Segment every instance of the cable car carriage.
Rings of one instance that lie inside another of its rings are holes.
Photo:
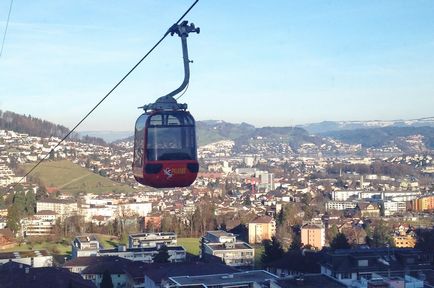
[[[133,171],[135,179],[141,184],[157,188],[186,187],[191,185],[197,177],[199,166],[197,159],[197,155],[195,125],[195,121],[192,115],[187,111],[187,104],[182,104],[178,103],[174,96],[181,92],[187,87],[190,75],[187,42],[188,33],[194,32],[199,33],[200,30],[194,26],[194,24],[187,25],[187,20],[178,25],[173,25],[168,32],[172,35],[176,33],[181,37],[184,63],[184,80],[180,87],[165,96],[161,97],[154,103],[149,104],[142,107],[145,111],[137,120],[135,125]]]

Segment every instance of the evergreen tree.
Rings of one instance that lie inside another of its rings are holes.
[[[113,284],[110,272],[108,270],[104,270],[102,281],[100,287],[103,288],[112,288],[114,287]]]
[[[13,204],[16,208],[20,217],[21,217],[25,214],[26,206],[26,198],[24,190],[16,190],[13,199]]]
[[[264,265],[268,264],[279,259],[284,255],[284,251],[281,244],[276,237],[273,236],[271,241],[269,240],[264,240],[263,243],[264,247],[264,251],[261,257],[261,263]]]
[[[159,248],[158,253],[153,256],[153,261],[156,263],[168,263],[169,261],[170,256],[168,253],[168,249],[166,245],[162,245],[160,249]]]
[[[36,207],[36,196],[32,189],[31,190],[27,192],[25,198],[25,211],[27,215],[32,215],[35,213]]]
[[[331,243],[330,242],[330,246],[333,250],[338,249],[350,249],[351,247],[346,236],[342,233],[338,233],[333,239]]]
[[[289,249],[290,250],[300,250],[302,246],[301,239],[300,235],[293,233],[292,241],[290,246]]]
[[[20,228],[20,215],[18,210],[16,206],[14,205],[13,205],[8,208],[7,224],[6,222],[7,227],[15,234],[16,233],[17,233]]]

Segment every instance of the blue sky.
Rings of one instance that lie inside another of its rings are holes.
[[[434,1],[303,1],[201,0],[186,18],[201,28],[201,34],[189,36],[189,51],[192,58],[190,88],[180,101],[189,103],[189,108],[197,120],[217,119],[232,122],[245,122],[260,126],[284,126],[328,120],[374,120],[407,119],[434,116]],[[177,0],[108,1],[15,0],[3,55],[0,59],[0,109],[36,116],[72,128],[152,46],[193,1]],[[183,77],[180,41],[178,37],[168,37],[114,93],[80,126],[78,130],[132,130],[134,121],[142,113],[137,107],[150,102],[178,87]],[[3,36],[9,4],[9,0],[1,0],[0,5],[0,35]]]

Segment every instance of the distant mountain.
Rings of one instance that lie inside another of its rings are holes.
[[[124,139],[130,137],[135,132],[131,131],[78,131],[80,132],[76,132],[81,136],[85,136],[88,135],[88,136],[100,138],[107,142],[107,143],[111,143],[115,141],[120,139]]]
[[[311,143],[319,146],[325,142],[319,137],[310,134],[304,129],[297,127],[263,127],[261,128],[256,128],[248,133],[235,139],[235,151],[243,153],[250,153],[255,154],[267,152],[273,155],[285,154],[291,151],[298,151],[298,150],[302,144]]]
[[[256,142],[265,142],[260,145],[272,146],[283,143],[290,145],[292,149],[297,149],[302,143],[313,143],[318,144],[322,143],[321,138],[310,135],[306,130],[296,127],[265,127],[259,128],[247,123],[234,124],[219,120],[208,120],[204,121],[196,121],[196,130],[199,146],[201,146],[221,140],[234,140],[237,147],[244,147],[239,149],[248,149],[245,147],[251,146],[248,150],[252,153],[257,153],[256,148]],[[121,141],[132,141],[134,137],[131,136],[127,138],[113,142],[115,143]]]
[[[422,142],[429,149],[434,149],[434,127],[428,127],[388,127],[364,129],[360,129],[336,131],[331,131],[323,133],[320,133],[320,135],[329,137],[340,140],[340,141],[351,144],[362,144],[363,147],[368,148],[377,148],[388,145],[392,143],[404,151],[408,150],[408,146],[412,146],[405,137],[420,135],[423,137]]]
[[[246,123],[237,124],[229,123],[224,121],[212,120],[205,121],[196,121],[197,133],[198,141],[199,145],[204,145],[221,140],[225,140],[226,139],[230,140],[234,140],[247,135],[255,131],[256,129],[254,126]]]
[[[322,121],[324,122],[306,124],[297,126],[305,129],[311,133],[315,134],[328,132],[333,131],[349,130],[362,129],[379,128],[384,127],[421,127],[425,126],[430,127],[434,127],[434,117],[427,117],[423,118],[406,120],[381,120],[359,121]]]

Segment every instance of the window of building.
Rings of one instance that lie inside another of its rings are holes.
[[[368,260],[358,260],[358,266],[361,267],[367,267],[368,265]]]

